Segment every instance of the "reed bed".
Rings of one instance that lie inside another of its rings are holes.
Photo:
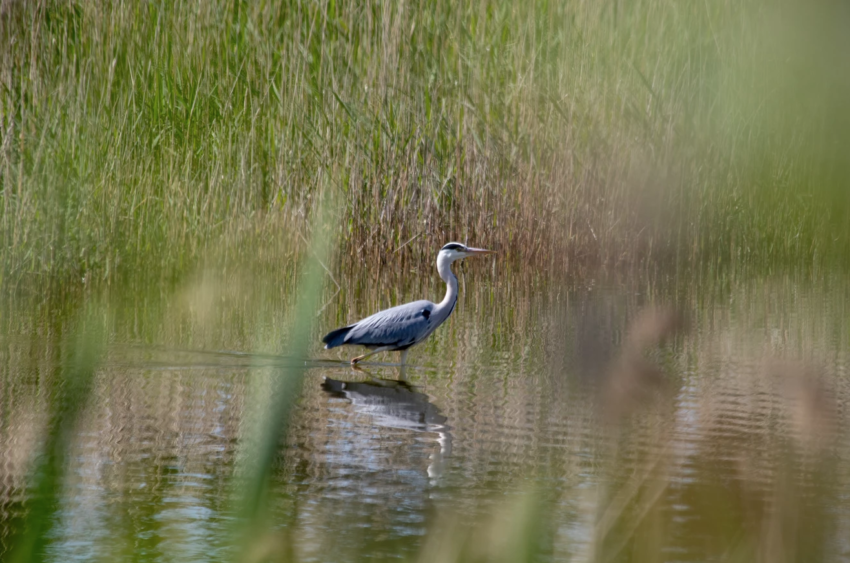
[[[626,3],[486,1],[469,5],[446,2],[312,2],[250,3],[219,0],[194,4],[6,0],[0,10],[0,173],[3,282],[8,288],[34,279],[81,283],[149,277],[169,280],[194,270],[205,260],[256,253],[281,261],[308,238],[306,218],[317,201],[333,194],[340,263],[396,260],[387,251],[405,249],[403,260],[417,266],[432,260],[433,248],[453,238],[501,249],[504,260],[529,262],[557,273],[580,266],[658,264],[716,270],[746,265],[824,267],[847,252],[847,138],[848,58],[841,46],[846,15],[838,5],[717,1],[683,7],[651,0]]]

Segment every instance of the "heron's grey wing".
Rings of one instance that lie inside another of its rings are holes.
[[[356,344],[374,347],[383,347],[404,348],[414,344],[429,334],[435,328],[431,313],[434,308],[434,304],[426,300],[420,300],[381,311],[356,323],[350,330],[345,338],[345,344]]]

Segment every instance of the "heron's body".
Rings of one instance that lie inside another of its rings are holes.
[[[447,290],[444,299],[437,304],[424,299],[390,308],[371,315],[354,324],[332,331],[323,338],[326,350],[343,345],[362,345],[373,352],[352,359],[352,363],[356,363],[374,354],[384,351],[402,351],[401,362],[405,362],[408,349],[425,339],[450,316],[456,305],[458,293],[458,281],[451,269],[451,263],[471,255],[491,253],[482,249],[469,248],[459,243],[449,243],[443,247],[438,255],[437,267],[441,277],[447,284]]]

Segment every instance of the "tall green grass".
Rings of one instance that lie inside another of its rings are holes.
[[[432,248],[452,238],[501,248],[504,258],[528,260],[560,270],[578,264],[660,263],[734,269],[742,264],[824,266],[848,251],[847,139],[850,57],[843,46],[848,16],[841,4],[720,0],[682,5],[651,0],[632,2],[379,2],[295,1],[281,2],[123,3],[46,0],[4,3],[0,23],[0,187],[4,285],[27,279],[111,281],[143,275],[173,279],[207,257],[261,253],[271,259],[300,244],[305,216],[326,189],[338,198],[342,254],[376,258],[407,243],[413,260],[432,260]]]

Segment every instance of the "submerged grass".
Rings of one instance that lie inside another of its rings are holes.
[[[3,3],[0,18],[0,136],[0,225],[4,287],[34,279],[112,282],[142,276],[171,281],[215,253],[238,257],[257,248],[283,255],[296,244],[314,201],[331,191],[339,202],[340,252],[350,259],[390,260],[385,251],[405,247],[414,263],[431,262],[433,248],[452,238],[500,248],[504,260],[524,260],[561,272],[567,266],[632,263],[695,264],[709,273],[749,265],[822,267],[848,251],[847,141],[850,56],[842,46],[848,16],[842,5],[719,1],[682,6],[650,0],[626,3],[490,1],[471,5],[448,2],[309,2],[97,3],[47,0]]]

